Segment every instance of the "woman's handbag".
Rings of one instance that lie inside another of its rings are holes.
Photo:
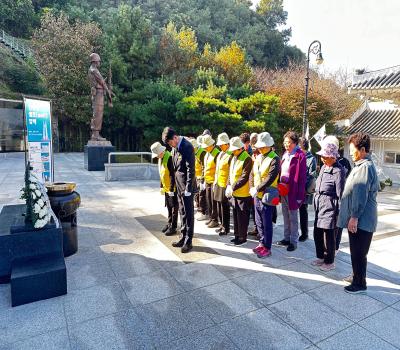
[[[268,187],[264,194],[262,198],[262,203],[265,205],[273,206],[277,206],[280,202],[280,198],[278,189],[273,187]]]
[[[279,183],[278,186],[278,191],[280,196],[287,196],[289,192],[289,185],[284,183]]]

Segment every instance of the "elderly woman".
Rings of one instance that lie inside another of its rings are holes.
[[[317,259],[312,262],[312,265],[319,266],[321,270],[328,271],[335,268],[334,260],[335,256],[336,241],[336,229],[337,219],[339,212],[339,204],[344,187],[345,179],[345,169],[341,166],[337,160],[339,156],[337,144],[326,142],[322,144],[322,149],[317,154],[321,156],[323,164],[316,182],[316,186],[314,200],[315,217],[314,226],[314,237]]]
[[[375,167],[369,154],[370,148],[370,137],[364,133],[357,133],[350,136],[349,141],[350,154],[354,163],[354,167],[348,177],[345,186],[341,203],[338,222],[338,227],[344,228],[348,229],[353,276],[351,284],[344,288],[347,293],[362,293],[367,289],[366,282],[367,256],[372,238],[377,226],[377,204],[376,199],[377,193],[380,187]]]
[[[298,212],[305,199],[306,173],[306,157],[304,153],[298,145],[299,139],[298,135],[293,131],[288,131],[284,136],[284,146],[286,151],[282,157],[281,164],[280,188],[285,188],[284,194],[281,190],[281,197],[282,211],[284,222],[284,239],[275,243],[279,246],[286,246],[288,251],[294,251],[297,247],[299,235]]]

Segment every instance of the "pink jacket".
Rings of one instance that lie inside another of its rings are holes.
[[[307,174],[306,157],[304,152],[299,148],[298,148],[292,158],[290,163],[289,172],[289,178],[287,182],[289,186],[289,192],[288,196],[289,208],[291,210],[297,210],[301,206],[305,199],[305,188],[306,186]]]

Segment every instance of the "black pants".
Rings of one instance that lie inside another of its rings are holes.
[[[192,193],[190,196],[184,196],[184,192],[178,193],[178,197],[179,211],[181,219],[181,226],[180,230],[183,238],[185,239],[187,238],[191,241],[193,237],[194,229],[194,197]]]
[[[274,206],[272,208],[272,221],[275,225],[277,221],[277,208],[278,207]]]
[[[168,224],[172,229],[176,229],[177,227],[178,214],[179,210],[179,206],[176,192],[173,197],[171,197],[167,194],[165,194],[165,202],[168,212]]]
[[[303,203],[300,207],[299,209],[300,219],[300,223],[301,235],[306,236],[308,236],[308,205],[307,203]]]
[[[341,241],[343,228],[336,228],[336,250],[339,250]]]
[[[218,214],[217,203],[214,198],[213,189],[213,184],[206,184],[206,195],[207,209],[207,213],[210,219],[214,221],[218,222]]]
[[[218,212],[218,216],[221,224],[227,234],[230,232],[230,206],[229,202],[227,198],[225,198],[221,201],[218,201],[217,204]]]
[[[324,259],[324,264],[331,264],[334,262],[335,254],[335,250],[336,244],[335,246],[336,234],[335,229],[324,229],[314,226],[314,239],[316,251],[317,258]]]
[[[207,213],[206,193],[206,190],[200,190],[200,188],[198,185],[198,191],[195,198],[197,205],[197,211],[204,215]]]
[[[256,225],[256,220],[255,207],[254,200],[252,200],[251,205],[251,206],[250,210],[251,216],[253,219],[254,228],[255,232],[258,232],[257,223]]]
[[[250,218],[250,208],[252,197],[237,198],[233,197],[231,201],[233,208],[234,229],[234,233],[235,237],[241,240],[247,240],[247,234]]]
[[[367,256],[370,246],[372,239],[373,233],[358,229],[356,233],[349,233],[349,238],[351,259],[353,271],[353,280],[352,284],[358,286],[362,287],[366,287]]]

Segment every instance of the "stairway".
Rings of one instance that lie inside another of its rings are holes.
[[[0,42],[12,50],[14,54],[24,59],[33,58],[33,50],[25,43],[20,39],[14,37],[8,34],[3,30],[0,30]]]

